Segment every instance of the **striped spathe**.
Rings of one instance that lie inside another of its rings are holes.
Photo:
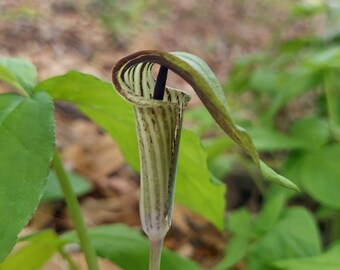
[[[121,96],[134,105],[137,125],[137,131],[140,159],[141,189],[140,208],[140,212],[143,229],[151,240],[163,239],[170,226],[174,196],[175,182],[177,167],[177,160],[184,107],[185,108],[191,97],[185,92],[166,86],[163,100],[157,100],[153,99],[156,81],[152,74],[153,63],[147,62],[136,63],[132,61],[127,61],[115,71],[114,85]]]

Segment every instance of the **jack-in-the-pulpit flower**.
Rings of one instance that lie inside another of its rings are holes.
[[[182,122],[183,111],[190,98],[185,92],[165,86],[167,70],[170,69],[190,84],[202,102],[221,129],[250,156],[258,167],[265,179],[274,182],[291,189],[299,190],[294,184],[274,171],[261,161],[255,147],[246,131],[235,124],[230,114],[228,105],[222,88],[213,73],[203,60],[191,54],[179,52],[167,53],[156,51],[141,51],[126,57],[119,61],[113,69],[113,82],[116,89],[125,99],[134,105],[140,156],[141,186],[140,211],[143,229],[150,239],[151,245],[150,270],[158,270],[159,266],[161,249],[164,237],[170,226],[174,194],[178,151]],[[152,69],[155,63],[161,66],[157,80],[152,76]]]
[[[134,65],[128,65],[128,63],[117,72],[115,84],[117,89],[122,96],[134,105],[137,128],[137,133],[140,157],[140,174],[141,182],[140,213],[143,229],[150,239],[151,247],[150,269],[158,269],[161,249],[164,238],[171,225],[171,220],[173,204],[178,152],[182,125],[183,111],[191,97],[188,94],[182,91],[165,86],[165,82],[167,69],[161,66],[158,78],[157,83],[152,74],[153,63],[141,63]]]

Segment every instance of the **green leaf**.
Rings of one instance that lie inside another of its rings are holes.
[[[64,198],[64,195],[59,184],[56,174],[54,170],[50,170],[49,177],[48,175],[48,180],[45,187],[42,199],[44,201],[48,201],[59,200]],[[73,190],[76,195],[81,196],[91,191],[92,187],[89,181],[77,174],[72,172],[68,172],[68,176]]]
[[[261,161],[249,135],[241,128],[236,125],[232,119],[229,109],[222,87],[211,70],[203,60],[193,55],[182,52],[167,53],[156,51],[141,51],[121,59],[113,69],[113,81],[117,89],[120,90],[120,85],[116,76],[124,76],[122,70],[126,70],[130,67],[139,63],[146,62],[150,62],[159,64],[168,68],[177,74],[191,85],[201,100],[216,122],[229,137],[235,142],[242,147],[245,152],[250,156],[258,166],[262,173],[265,179],[279,184],[292,189],[299,190],[296,186],[287,179],[279,175]]]
[[[328,251],[323,254],[316,256],[308,258],[295,259],[291,259],[281,260],[273,263],[273,269],[278,270],[336,270],[340,269],[340,243],[338,242],[332,246]]]
[[[137,231],[124,225],[118,224],[114,225],[107,225],[89,229],[89,236],[98,256],[109,259],[121,267],[126,270],[149,270],[149,245],[148,240]],[[164,270],[183,269],[190,270],[198,270],[199,268],[196,263],[187,259],[181,257],[176,254],[175,253],[165,249],[162,253],[161,269]],[[71,242],[79,242],[75,232],[73,231],[63,235],[61,239]]]
[[[248,236],[250,235],[252,231],[251,222],[251,218],[250,214],[245,208],[241,208],[240,210],[234,211],[228,215],[227,225],[229,230],[233,233],[239,235]]]
[[[27,98],[14,94],[4,94],[0,95],[0,178],[0,241],[1,245],[0,254],[0,261],[6,257],[16,242],[16,237],[29,220],[35,211],[41,197],[46,181],[54,150],[54,128],[53,105],[52,101],[48,95],[44,93],[38,93],[31,98]]]
[[[244,208],[239,209],[228,214],[227,224],[228,222],[228,229],[233,233],[233,237],[229,241],[226,246],[224,256],[217,266],[212,269],[217,270],[225,270],[229,269],[246,256],[253,230],[252,227],[250,213]]]
[[[189,131],[183,129],[182,134],[178,164],[177,179],[175,197],[176,201],[203,215],[220,229],[223,229],[223,218],[225,206],[225,185],[221,184],[213,184],[211,181],[211,175],[207,167],[207,158],[206,153],[201,146],[199,139],[196,135]]]
[[[321,148],[317,151],[305,156],[301,162],[300,175],[300,182],[304,190],[317,201],[327,206],[334,208],[340,208],[340,198],[339,194],[340,186],[340,169],[339,165],[340,149],[340,144],[333,144]]]
[[[139,170],[139,165],[137,141],[136,136],[134,114],[132,106],[121,99],[116,92],[110,83],[101,80],[93,76],[81,73],[75,71],[71,71],[64,75],[53,77],[39,83],[32,92],[44,91],[48,92],[55,100],[66,101],[70,102],[76,105],[81,111],[109,133],[119,145],[127,161],[134,169]]]
[[[280,189],[276,187],[271,187],[271,189],[266,192],[265,201],[256,219],[255,226],[256,231],[261,235],[269,231],[275,227],[279,218],[290,195],[291,191],[289,190]]]
[[[314,219],[311,213],[307,210],[303,208],[290,208],[285,213],[274,228],[254,244],[250,248],[248,270],[267,270],[270,264],[275,261],[283,259],[305,257],[318,255],[321,251],[321,246],[319,233]]]
[[[21,248],[16,252],[8,257],[0,266],[0,270],[18,270],[16,269],[25,270],[38,270],[51,258],[53,254],[59,250],[62,244],[57,235],[53,231],[49,230],[40,233],[30,238],[28,244]]]
[[[319,118],[313,117],[307,117],[309,118],[304,118],[294,122],[291,131],[291,136],[303,143],[304,149],[312,150],[320,147],[328,142],[330,138],[330,131],[328,123],[324,120]]]
[[[0,80],[4,81],[20,89],[25,89],[29,94],[36,84],[37,77],[37,73],[36,68],[32,63],[24,59],[16,58],[8,58],[2,57],[0,60]]]
[[[219,263],[218,265],[213,268],[213,270],[227,270],[234,266],[235,264],[246,256],[247,251],[249,244],[249,240],[248,238],[241,235],[237,235],[232,238],[229,241],[226,248],[224,257],[223,258]]]
[[[135,170],[139,170],[139,159],[134,114],[133,107],[118,96],[112,85],[93,76],[72,71],[64,75],[51,78],[41,82],[37,86],[33,91],[46,91],[55,99],[74,103],[80,110],[110,134],[118,144],[128,162]],[[182,203],[191,209],[204,216],[219,228],[222,229],[222,219],[225,206],[224,194],[225,190],[224,186],[215,186],[209,181],[211,176],[207,168],[206,156],[198,139],[192,132],[184,131],[182,135],[179,153],[179,162],[177,182],[176,200]],[[188,191],[191,196],[189,201],[188,197]],[[205,191],[210,189],[210,193]]]

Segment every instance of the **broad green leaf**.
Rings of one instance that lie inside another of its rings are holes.
[[[114,90],[111,84],[92,76],[74,71],[72,71],[64,75],[53,77],[39,83],[32,92],[44,91],[48,92],[55,100],[71,102],[76,105],[80,110],[108,132],[118,144],[128,162],[134,169],[138,170],[139,168],[137,140],[136,136],[134,114],[132,106],[121,99]]]
[[[16,58],[8,58],[2,57],[0,60],[0,80],[4,81],[20,89],[25,89],[29,94],[36,84],[37,74],[36,67],[30,62],[24,59]]]
[[[229,269],[246,256],[251,237],[253,232],[250,213],[244,208],[240,209],[228,214],[227,225],[228,223],[228,229],[233,235],[226,245],[225,252],[223,259],[219,262],[217,266],[212,269],[217,270],[225,270]]]
[[[54,128],[53,105],[52,101],[48,95],[44,93],[38,93],[31,98],[27,98],[14,94],[4,94],[0,95],[0,178],[0,243],[1,247],[0,252],[0,261],[4,259],[10,252],[16,241],[16,237],[29,220],[35,211],[41,197],[46,181],[54,150]]]
[[[303,148],[312,150],[320,147],[328,142],[330,138],[330,131],[328,123],[324,120],[319,118],[314,117],[305,118],[294,122],[291,131],[291,136],[297,140],[299,140],[304,146]]]
[[[227,225],[228,229],[233,233],[237,235],[249,236],[250,235],[252,231],[251,222],[251,218],[250,213],[244,208],[240,209],[229,214],[228,213]]]
[[[62,244],[58,237],[54,232],[49,230],[38,234],[30,238],[28,243],[13,254],[8,257],[0,266],[0,270],[38,270],[51,258],[54,253],[58,252],[62,245]]]
[[[214,223],[219,229],[223,229],[223,215],[225,207],[225,185],[221,184],[215,184],[211,183],[211,175],[207,167],[207,161],[206,153],[202,148],[198,137],[190,131],[184,130],[183,129],[180,148],[175,196],[176,201],[201,214]]]
[[[329,250],[322,254],[317,256],[307,258],[293,259],[287,259],[278,261],[273,264],[272,270],[336,270],[340,269],[340,243],[338,242],[332,246]]]
[[[226,248],[224,257],[222,259],[218,264],[218,265],[213,268],[213,270],[227,270],[234,266],[237,262],[243,259],[246,255],[249,244],[249,240],[248,238],[241,235],[236,235],[228,241]]]
[[[196,56],[182,52],[167,53],[156,51],[141,51],[126,57],[119,61],[113,70],[113,81],[118,91],[120,86],[118,76],[124,76],[124,71],[130,67],[139,63],[148,62],[159,64],[168,68],[177,74],[191,85],[205,106],[217,123],[228,136],[244,149],[244,150],[254,161],[258,166],[266,180],[274,182],[289,188],[297,190],[297,187],[287,179],[279,175],[261,161],[249,135],[241,128],[236,125],[232,119],[226,99],[222,88],[215,76],[205,62]]]
[[[47,183],[46,184],[42,198],[43,201],[59,200],[64,198],[64,195],[58,182],[58,180],[56,174],[54,170],[50,170]],[[89,181],[77,174],[72,172],[68,172],[68,176],[73,190],[76,195],[81,196],[91,191],[92,187]]]
[[[339,194],[340,186],[340,168],[339,164],[340,156],[340,144],[333,144],[320,148],[319,150],[308,155],[303,158],[300,170],[300,183],[304,190],[317,201],[327,206],[334,208],[340,208],[340,198]]]
[[[148,240],[137,231],[124,225],[118,224],[114,225],[107,225],[89,229],[89,236],[98,256],[109,259],[121,267],[126,270],[149,270],[149,245]],[[187,259],[181,257],[173,252],[165,249],[162,254],[161,270],[168,270],[181,269],[190,270],[198,270],[199,268],[196,263]],[[74,231],[63,235],[61,239],[71,242],[77,242],[79,241]]]
[[[271,189],[266,192],[265,200],[263,205],[256,219],[255,224],[255,228],[258,233],[262,235],[263,234],[274,228],[280,216],[289,197],[291,191],[289,190],[280,189],[276,187],[271,187]]]
[[[72,71],[64,75],[51,78],[41,82],[37,86],[34,91],[46,91],[55,99],[74,103],[80,110],[110,134],[118,144],[128,162],[134,169],[139,170],[139,160],[133,107],[118,96],[112,85],[92,76]],[[214,224],[218,227],[222,229],[222,220],[225,203],[224,197],[219,195],[224,194],[225,190],[224,186],[216,186],[209,182],[211,175],[207,169],[205,153],[199,141],[195,135],[189,131],[185,131],[182,135],[179,153],[179,162],[177,182],[176,200],[184,205],[206,217]],[[189,201],[188,197],[188,191],[191,196]],[[208,204],[210,208],[207,210]],[[209,190],[212,192],[205,192]]]
[[[303,208],[289,208],[278,222],[276,226],[263,237],[253,244],[250,248],[248,270],[268,270],[270,264],[278,260],[293,258],[298,258],[318,255],[321,251],[321,246],[319,233],[314,219],[310,212]]]

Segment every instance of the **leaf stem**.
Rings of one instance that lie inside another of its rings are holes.
[[[89,270],[99,270],[97,262],[97,257],[93,247],[90,241],[84,221],[81,214],[80,207],[79,203],[70,183],[69,179],[58,151],[56,148],[53,160],[53,165],[60,185],[65,196],[65,199],[69,209],[73,222],[74,222],[76,231],[79,238],[80,244],[86,259]]]

